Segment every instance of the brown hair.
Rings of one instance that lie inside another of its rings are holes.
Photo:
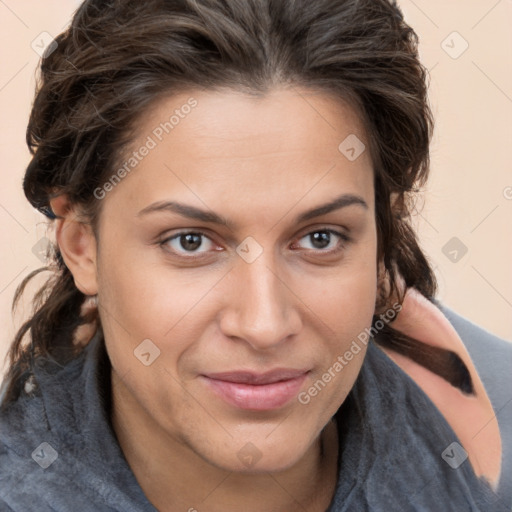
[[[411,196],[425,183],[429,169],[429,145],[434,124],[427,100],[426,70],[418,60],[416,33],[406,24],[396,2],[389,0],[149,0],[86,0],[76,12],[68,29],[56,38],[57,48],[42,60],[40,79],[27,130],[27,142],[33,157],[27,169],[22,187],[30,203],[52,219],[56,218],[48,203],[52,195],[67,194],[72,202],[80,206],[95,233],[101,204],[93,192],[112,175],[124,150],[136,134],[136,122],[157,99],[182,90],[228,88],[262,96],[275,85],[299,86],[332,93],[355,108],[363,120],[374,167],[378,260],[384,263],[388,286],[382,288],[376,310],[389,307],[392,296],[404,300],[396,281],[399,274],[407,287],[414,287],[432,301],[436,291],[436,279],[410,225]],[[4,403],[16,399],[36,357],[51,357],[63,363],[81,350],[72,341],[78,325],[99,319],[96,309],[85,316],[80,314],[86,297],[76,287],[57,247],[52,247],[51,264],[28,275],[16,290],[13,311],[28,281],[38,273],[48,269],[53,275],[35,296],[33,316],[18,330],[9,352],[10,364],[6,378],[10,380]],[[376,342],[404,353],[463,389],[472,389],[467,370],[455,354],[434,348],[407,337],[387,325],[374,336]],[[30,332],[30,342],[22,346],[22,339]]]

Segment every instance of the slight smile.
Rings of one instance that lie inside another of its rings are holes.
[[[277,409],[283,406],[296,396],[308,375],[309,370],[278,369],[264,374],[257,374],[249,372],[227,372],[200,376],[210,388],[221,398],[228,403],[242,409],[260,411]]]

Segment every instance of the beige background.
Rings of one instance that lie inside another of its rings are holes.
[[[448,306],[490,331],[508,340],[512,340],[512,128],[511,124],[512,104],[512,0],[400,0],[400,4],[407,20],[420,36],[420,56],[430,72],[430,98],[436,120],[436,126],[432,149],[432,172],[430,182],[416,218],[423,246],[434,263],[440,286],[439,298]],[[4,355],[15,331],[28,309],[22,310],[13,320],[10,309],[15,288],[24,276],[42,264],[32,249],[46,233],[45,218],[31,207],[23,196],[21,182],[29,157],[25,142],[25,131],[35,84],[34,73],[40,56],[30,46],[41,40],[42,31],[54,36],[64,28],[79,1],[63,0],[0,0],[0,109],[1,113],[0,142],[2,185],[0,192],[0,223],[2,238],[0,257],[0,377]],[[457,238],[454,246],[446,245],[453,237]],[[468,249],[462,257],[461,243]]]

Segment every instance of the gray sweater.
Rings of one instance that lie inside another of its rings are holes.
[[[371,341],[360,374],[351,392],[336,414],[339,434],[339,463],[336,493],[327,512],[398,512],[417,511],[428,512],[511,511],[512,505],[512,344],[498,338],[445,307],[439,305],[465,343],[486,388],[498,419],[503,443],[502,473],[497,495],[475,475],[467,459],[455,469],[442,458],[442,452],[458,438],[442,415],[419,386]],[[47,360],[40,361],[34,370],[34,388],[30,388],[0,416],[0,512],[46,512],[91,511],[148,512],[156,510],[146,498],[120,448],[110,421],[110,365],[100,330],[79,356],[64,367]]]

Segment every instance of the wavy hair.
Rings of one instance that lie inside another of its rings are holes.
[[[35,98],[27,130],[27,142],[32,156],[22,184],[28,201],[53,221],[49,198],[64,193],[79,207],[96,234],[102,202],[95,197],[94,190],[109,179],[136,133],[137,120],[160,98],[192,88],[207,90],[226,88],[261,96],[276,86],[298,86],[331,93],[354,108],[364,125],[374,173],[378,259],[384,270],[374,317],[391,304],[392,297],[402,302],[405,290],[412,286],[433,302],[437,288],[435,276],[411,226],[412,200],[427,178],[429,170],[429,147],[434,125],[427,97],[427,72],[418,59],[416,32],[408,25],[394,0],[131,0],[86,0],[76,11],[68,28],[56,38],[57,48],[42,59]],[[86,296],[78,290],[57,246],[52,246],[48,265],[29,274],[16,289],[13,311],[28,282],[38,273],[49,270],[50,276],[34,297],[32,315],[19,329],[9,349],[8,385],[2,406],[18,397],[37,357],[50,357],[63,364],[82,350],[72,340],[79,325],[93,322],[101,329],[97,308],[83,314]],[[374,336],[375,341],[410,357],[467,392],[473,388],[467,370],[456,354],[415,341],[387,325]],[[400,290],[397,279],[403,280],[406,289]]]

